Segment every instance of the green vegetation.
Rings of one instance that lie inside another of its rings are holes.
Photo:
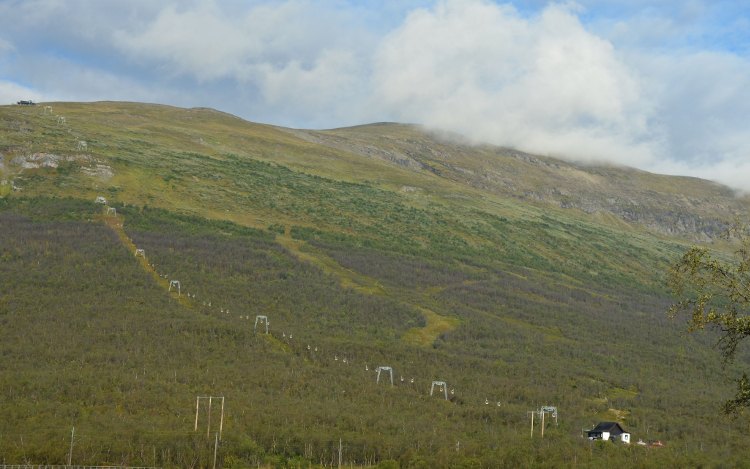
[[[679,300],[671,306],[669,312],[673,317],[685,312],[689,314],[689,325],[691,330],[701,330],[708,327],[721,331],[720,344],[724,362],[731,362],[736,358],[739,346],[750,334],[750,317],[747,312],[750,307],[750,234],[747,226],[739,224],[727,232],[727,237],[736,242],[734,257],[730,260],[715,255],[705,248],[695,246],[689,249],[671,269],[669,282]],[[738,388],[736,396],[725,404],[724,411],[729,414],[741,411],[750,405],[750,380],[745,372],[737,382]]]
[[[748,459],[747,422],[728,421],[717,411],[746,355],[725,370],[715,367],[714,334],[684,336],[663,314],[670,302],[663,274],[685,249],[685,239],[663,237],[613,214],[596,216],[517,198],[452,176],[445,160],[437,171],[393,159],[409,150],[417,161],[448,157],[453,148],[463,163],[496,151],[434,141],[413,127],[388,125],[313,133],[250,124],[219,112],[118,103],[52,104],[55,113],[66,115],[67,128],[37,110],[0,107],[2,175],[20,189],[0,197],[0,461],[64,464],[75,427],[73,463],[208,467],[213,456],[218,410],[202,407],[195,432],[195,396],[224,396],[227,402],[218,459],[221,467],[327,467],[337,462],[340,439],[344,464],[386,467],[653,467],[740,466]],[[618,420],[637,439],[666,441],[666,448],[593,444],[580,435],[599,420]],[[544,439],[530,437],[527,411],[546,404],[559,406],[559,427],[547,422]],[[24,168],[15,159],[39,153],[61,156],[58,167]],[[393,366],[395,383],[374,383],[376,366]],[[428,394],[432,380],[448,382],[450,401]],[[271,335],[253,333],[255,315],[270,317]],[[95,196],[105,195],[118,215],[105,215]],[[91,155],[74,152],[76,138],[87,140]],[[181,281],[181,295],[167,292],[168,278]],[[361,155],[365,145],[394,156]],[[145,250],[146,260],[134,256],[135,247]]]

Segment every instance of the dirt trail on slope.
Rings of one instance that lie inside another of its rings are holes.
[[[349,269],[345,268],[324,253],[314,249],[304,249],[305,241],[292,238],[288,228],[284,235],[276,235],[276,242],[286,249],[299,260],[315,265],[325,272],[336,277],[343,288],[350,288],[363,294],[383,296],[402,301],[397,298],[375,279]],[[459,323],[459,319],[443,316],[418,304],[405,303],[421,312],[427,324],[423,327],[410,329],[401,337],[405,342],[415,345],[425,347],[430,347],[440,335],[456,328]]]
[[[286,249],[300,261],[308,262],[318,267],[325,272],[336,277],[343,288],[350,288],[362,294],[384,296],[400,301],[375,279],[343,267],[329,256],[317,250],[311,249],[302,250],[306,243],[302,240],[293,239],[288,231],[283,235],[277,235],[276,242]],[[100,218],[107,226],[115,232],[122,243],[133,255],[143,269],[151,275],[156,284],[162,287],[171,297],[182,305],[191,308],[196,305],[187,297],[170,288],[170,279],[162,277],[149,263],[146,252],[139,256],[137,247],[124,230],[124,221],[122,215],[112,214],[105,214]],[[440,335],[456,328],[459,323],[459,319],[443,316],[418,304],[405,303],[421,312],[426,322],[425,326],[408,330],[402,337],[405,342],[415,345],[425,347],[430,347]]]
[[[143,269],[151,275],[157,285],[161,286],[174,299],[184,306],[189,307],[193,306],[193,302],[189,300],[187,296],[183,296],[180,292],[170,289],[170,279],[162,277],[149,263],[145,253],[142,256],[137,253],[137,247],[124,230],[124,221],[122,215],[110,214],[106,214],[102,216],[102,221],[117,234],[122,243],[135,257]]]
[[[122,243],[134,256],[142,268],[151,275],[156,284],[163,288],[167,294],[181,305],[194,310],[199,309],[196,301],[187,295],[170,288],[171,279],[162,277],[149,262],[145,252],[139,253],[138,248],[124,230],[124,221],[121,215],[105,213],[101,217],[101,221],[107,226],[115,232]],[[272,334],[261,334],[262,338],[281,350],[288,353],[292,352],[288,344],[284,343]],[[203,314],[208,314],[209,312],[204,310],[206,306],[204,302]],[[239,320],[243,321],[243,316],[239,316]],[[249,315],[244,321],[250,321]],[[212,308],[210,301],[207,307]],[[214,312],[218,305],[214,305]],[[233,320],[237,316],[232,316]]]

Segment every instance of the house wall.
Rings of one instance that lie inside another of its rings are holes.
[[[604,441],[616,441],[618,440],[626,444],[630,444],[631,440],[631,436],[630,433],[624,432],[620,434],[610,432],[608,431],[602,431],[601,433],[597,432],[592,432],[588,434],[589,439],[596,440],[600,439]],[[612,440],[609,439],[612,438]]]

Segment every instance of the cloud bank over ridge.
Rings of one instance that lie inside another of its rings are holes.
[[[11,102],[22,98],[80,100],[116,99],[163,102],[184,106],[212,106],[253,120],[295,127],[320,128],[387,120],[414,122],[464,135],[472,139],[580,161],[619,163],[647,170],[710,178],[750,192],[750,133],[745,122],[750,110],[750,18],[739,2],[663,2],[659,10],[644,2],[582,0],[579,4],[526,1],[509,3],[484,0],[428,0],[364,2],[333,0],[146,2],[116,2],[32,0],[0,2],[0,101]]]
[[[650,149],[643,141],[648,138],[648,123],[651,112],[641,99],[642,91],[636,76],[619,59],[610,43],[588,32],[567,8],[552,5],[533,18],[523,18],[513,8],[478,2],[454,2],[443,3],[433,10],[416,12],[408,17],[403,26],[386,38],[379,52],[377,64],[378,91],[384,102],[404,119],[456,131],[476,140],[512,146],[538,153],[575,156],[585,160],[596,160],[607,154],[609,158],[643,164],[649,159]]]

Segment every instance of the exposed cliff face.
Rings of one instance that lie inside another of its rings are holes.
[[[348,150],[369,158],[378,158],[415,171],[426,171],[444,178],[465,183],[477,189],[532,202],[594,214],[612,215],[625,222],[640,225],[659,234],[705,240],[719,236],[736,217],[748,213],[750,198],[741,196],[725,186],[701,179],[658,175],[626,167],[585,165],[548,157],[533,155],[510,149],[471,144],[453,136],[436,135],[416,126],[392,124],[380,124],[321,132],[300,132],[296,134],[320,144]]]
[[[562,208],[576,208],[588,213],[596,213],[603,212],[610,213],[630,223],[642,224],[652,231],[671,236],[675,235],[711,239],[726,230],[729,220],[717,218],[707,218],[690,212],[689,208],[676,206],[672,207],[663,207],[656,204],[644,205],[631,201],[624,201],[608,199],[603,201],[589,198],[582,198],[578,201],[564,200],[557,200]]]
[[[527,191],[520,198],[539,201],[555,205],[565,209],[576,209],[589,214],[611,214],[627,222],[643,225],[651,231],[666,235],[703,239],[711,239],[725,231],[734,217],[740,214],[741,201],[727,198],[725,206],[717,202],[672,199],[659,194],[653,194],[649,197],[610,197],[590,191],[571,192],[561,188],[551,188],[541,191]],[[737,203],[736,212],[731,206]]]

